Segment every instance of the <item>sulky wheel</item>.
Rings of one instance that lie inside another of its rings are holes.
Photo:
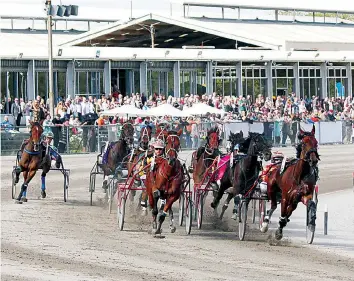
[[[245,200],[241,200],[239,210],[239,240],[243,241],[245,236],[246,230],[247,220],[248,202]]]
[[[123,195],[121,198],[118,198],[117,216],[117,218],[119,229],[120,230],[122,231],[124,226],[125,213],[126,199]]]
[[[201,229],[202,225],[203,216],[204,200],[203,200],[204,198],[203,193],[200,193],[199,196],[197,196],[197,228],[200,229]]]
[[[12,199],[15,199],[16,197],[16,172],[15,167],[12,172]]]
[[[185,201],[186,202],[185,215],[185,226],[186,234],[188,234],[188,236],[191,232],[192,223],[193,217],[192,219],[193,213],[193,204],[191,198],[188,196]]]
[[[69,177],[67,172],[65,170],[64,175],[64,191],[63,189],[64,193],[64,202],[67,202],[68,198],[68,194],[69,182]]]
[[[306,239],[308,244],[312,244],[313,243],[316,225],[316,217],[318,198],[318,187],[316,186],[314,191],[312,200],[311,200],[307,203],[306,210],[307,214],[306,215]]]
[[[92,207],[93,203],[93,194],[95,190],[96,175],[97,174],[94,173],[90,174],[90,184],[89,188],[90,196],[90,204]]]
[[[265,200],[260,200],[258,201],[259,205],[258,203],[259,211],[259,228],[262,229],[262,225],[264,220],[264,218],[266,214],[266,204]]]
[[[179,199],[179,226],[182,226],[183,224],[184,211],[186,210],[184,210],[185,202],[185,194],[182,192]]]
[[[252,202],[252,223],[255,223],[256,219],[255,221],[256,216],[256,212],[257,200],[253,199]]]

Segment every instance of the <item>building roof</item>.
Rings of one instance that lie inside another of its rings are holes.
[[[349,49],[354,50],[354,26],[345,24],[329,25],[325,25],[318,23],[303,24],[298,22],[292,23],[265,21],[253,21],[230,19],[186,18],[173,18],[150,14],[145,16],[122,24],[118,23],[90,32],[82,33],[66,43],[61,44],[61,46],[109,46],[136,47],[150,47],[150,36],[149,27],[152,23],[156,31],[155,42],[158,47],[179,48],[184,45],[201,45],[207,43],[207,45],[213,45],[217,44],[219,40],[227,39],[231,45],[231,48],[235,48],[236,41],[253,46],[257,46],[267,48],[274,50],[290,50],[293,42],[303,48],[307,48],[307,43],[313,48],[314,43],[319,43],[322,47],[324,43],[334,43],[334,50],[340,50],[340,44],[346,44],[345,50]]]
[[[183,5],[187,6],[208,7],[218,7],[247,9],[264,10],[275,10],[292,11],[296,11],[336,13],[354,14],[354,5],[349,2],[344,3],[347,5],[341,5],[334,1],[321,1],[320,5],[312,0],[305,3],[298,3],[295,1],[291,1],[291,3],[284,1],[274,1],[253,0],[251,4],[250,1],[244,0],[231,1],[223,0],[202,0],[192,1],[194,0],[183,1]]]

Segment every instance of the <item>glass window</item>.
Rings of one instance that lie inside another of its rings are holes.
[[[62,97],[66,97],[66,72],[57,72],[57,96]],[[70,94],[69,92],[68,94]]]
[[[309,70],[307,69],[303,69],[303,77],[309,77]]]
[[[316,69],[316,77],[321,77],[321,73],[320,69]]]
[[[254,72],[254,77],[260,77],[260,69],[256,69],[255,67]]]
[[[277,77],[276,73],[276,69],[272,69],[272,77]]]
[[[342,77],[346,77],[347,76],[346,73],[346,69],[342,69]]]
[[[310,77],[315,77],[315,69],[310,69]]]
[[[288,69],[288,74],[286,75],[290,78],[293,78],[294,76],[294,70],[291,68]]]
[[[266,77],[266,70],[265,69],[261,69],[261,77]]]
[[[246,77],[251,78],[249,77],[253,77],[253,73],[252,69],[247,69],[246,72]]]
[[[341,69],[336,69],[335,72],[335,76],[337,77],[341,77]]]
[[[286,77],[287,73],[286,74],[286,69],[282,68],[278,69],[277,70],[277,77]]]

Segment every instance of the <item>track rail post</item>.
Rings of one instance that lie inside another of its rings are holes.
[[[328,233],[328,207],[326,203],[324,213],[324,235],[327,235]]]

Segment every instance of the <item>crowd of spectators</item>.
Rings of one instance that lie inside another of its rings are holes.
[[[260,96],[255,97],[247,96],[233,97],[227,96],[223,97],[215,93],[208,95],[186,95],[180,98],[158,94],[148,96],[138,93],[133,93],[128,97],[118,93],[107,96],[103,95],[99,98],[90,96],[86,97],[77,96],[73,99],[69,98],[58,100],[53,117],[49,115],[48,102],[39,96],[33,101],[26,102],[22,99],[9,99],[1,104],[1,113],[12,115],[15,122],[14,127],[19,126],[23,116],[28,121],[38,109],[45,118],[44,124],[45,130],[51,130],[55,135],[55,146],[68,141],[60,137],[67,128],[71,126],[76,133],[83,125],[101,125],[121,123],[126,119],[117,116],[113,117],[99,115],[103,111],[127,104],[132,104],[144,110],[166,103],[171,104],[175,107],[182,110],[196,103],[204,103],[224,111],[224,115],[207,114],[203,118],[197,117],[177,118],[163,117],[165,121],[172,123],[175,128],[182,128],[187,147],[195,148],[199,145],[198,140],[201,136],[199,123],[208,122],[215,122],[219,123],[232,122],[260,122],[269,123],[269,127],[273,132],[273,137],[276,144],[285,144],[288,138],[294,144],[297,127],[297,121],[303,121],[309,123],[324,121],[342,121],[346,131],[346,142],[352,142],[354,118],[354,101],[351,97],[341,98],[330,98],[320,99],[314,96],[306,99],[300,99],[293,93],[286,96],[279,96],[271,98]],[[143,124],[147,120],[139,117],[134,120],[135,125]],[[5,127],[10,126],[8,118],[5,118],[1,125]],[[153,118],[147,122],[158,123],[161,119]]]

